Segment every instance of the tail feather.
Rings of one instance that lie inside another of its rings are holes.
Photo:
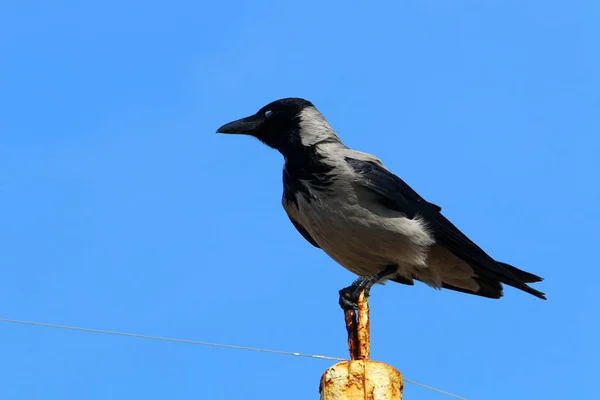
[[[505,273],[499,273],[474,267],[474,271],[477,277],[495,280],[507,285],[514,287],[541,299],[546,300],[545,294],[528,286],[527,283],[537,282],[541,280],[541,278],[533,274],[526,272],[504,263],[500,263],[496,263],[504,269]]]
[[[506,263],[496,261],[497,263],[506,269],[520,280],[525,283],[529,283],[540,282],[544,279],[536,275],[519,269],[513,266]]]
[[[495,299],[500,299],[503,295],[503,283],[507,285],[515,287],[541,299],[546,300],[545,293],[534,289],[526,284],[543,281],[543,278],[531,273],[524,271],[505,263],[496,262],[506,270],[511,279],[507,279],[500,275],[491,275],[476,274],[471,277],[478,285],[479,289],[475,291],[465,288],[456,286],[446,282],[442,282],[442,288],[473,295]],[[390,279],[390,280],[407,285],[414,285],[414,280],[422,281],[416,276],[409,278],[399,276]]]
[[[471,290],[458,287],[445,283],[441,284],[443,288],[453,290],[459,292],[470,294],[493,299],[500,299],[503,295],[503,288],[500,282],[492,279],[484,278],[478,277],[480,278],[472,278],[479,286],[479,290],[475,292]]]

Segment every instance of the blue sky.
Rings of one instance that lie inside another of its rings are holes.
[[[0,317],[346,357],[346,338],[336,293],[355,277],[304,241],[289,223],[281,206],[281,156],[250,138],[215,135],[215,128],[281,97],[302,96],[314,102],[350,147],[374,153],[427,199],[442,206],[446,215],[493,256],[547,278],[538,286],[550,299],[544,302],[508,287],[500,302],[419,286],[386,285],[372,290],[372,358],[395,365],[406,377],[474,399],[590,399],[599,368],[597,283],[600,276],[593,250],[598,246],[600,63],[598,47],[600,8],[596,2],[508,1],[300,2],[252,1],[209,2],[75,1],[39,2],[1,1],[0,5]],[[237,397],[298,400],[318,397],[319,377],[333,362],[14,325],[0,324],[2,399],[229,399]],[[407,384],[405,399],[440,400],[446,397]]]

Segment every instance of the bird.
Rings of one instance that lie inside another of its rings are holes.
[[[284,159],[282,205],[291,223],[304,239],[358,277],[349,286],[339,290],[339,303],[343,310],[356,309],[359,295],[362,291],[369,297],[372,286],[390,281],[412,286],[416,280],[438,290],[444,289],[494,299],[503,298],[503,283],[546,301],[545,294],[527,285],[544,280],[538,276],[492,258],[443,215],[441,207],[424,199],[404,181],[385,167],[379,157],[347,147],[320,111],[308,100],[295,96],[273,101],[259,109],[255,114],[227,123],[216,130],[218,134],[248,135],[280,152]]]

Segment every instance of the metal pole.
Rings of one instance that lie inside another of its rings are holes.
[[[320,400],[401,400],[403,387],[402,375],[397,370],[390,366],[380,362],[370,360],[370,330],[368,301],[362,292],[358,302],[358,316],[354,310],[345,311],[345,319],[348,336],[348,344],[351,360],[338,363],[330,368],[321,376],[320,389]]]

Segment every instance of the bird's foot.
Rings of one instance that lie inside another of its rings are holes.
[[[365,293],[365,297],[368,297],[370,293],[370,290],[377,281],[376,276],[368,276],[364,277],[360,277],[355,281],[348,287],[344,288],[339,291],[339,304],[343,310],[356,310],[358,307],[358,301],[360,294],[364,289]]]
[[[387,265],[380,273],[369,276],[362,276],[357,279],[348,287],[344,288],[339,291],[339,304],[344,311],[349,310],[356,310],[358,307],[358,300],[361,292],[364,290],[365,297],[369,297],[371,288],[381,279],[397,274],[397,265]]]

